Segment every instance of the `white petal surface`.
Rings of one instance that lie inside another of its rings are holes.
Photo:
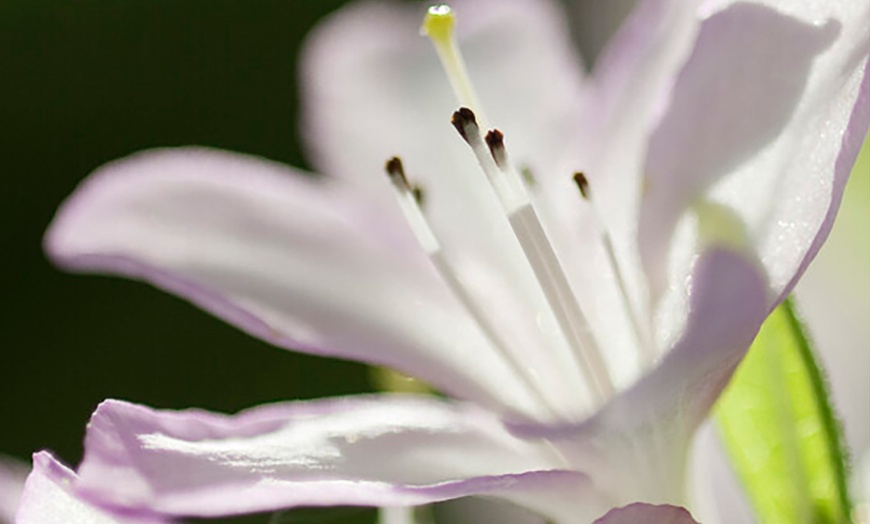
[[[812,16],[798,8],[785,13],[759,3],[735,3],[713,11],[704,22],[694,52],[676,82],[671,101],[651,141],[646,167],[647,182],[640,223],[641,249],[654,300],[666,291],[668,252],[660,248],[668,242],[683,211],[705,192],[713,189],[714,197],[735,208],[747,225],[778,293],[786,293],[827,234],[845,181],[867,128],[866,84],[862,85],[870,35],[870,5],[854,2],[831,2],[829,10],[814,10]]]
[[[80,468],[83,490],[110,505],[153,510],[170,514],[210,516],[273,510],[297,506],[344,505],[388,506],[415,505],[479,493],[509,498],[555,516],[569,515],[573,505],[590,495],[586,478],[582,474],[557,470],[563,465],[546,445],[513,438],[493,415],[471,406],[455,405],[428,397],[362,397],[264,406],[231,417],[198,411],[166,412],[114,401],[103,402],[92,419],[87,433],[85,458]]]
[[[696,12],[699,0],[642,0],[607,45],[594,71],[594,93],[586,102],[587,133],[581,135],[584,143],[575,146],[588,149],[585,167],[593,187],[600,196],[608,222],[618,235],[633,231],[641,188],[642,161],[649,135],[668,97],[675,78],[690,52],[698,30],[699,22]]]
[[[33,470],[27,480],[18,514],[15,520],[16,524],[159,524],[166,521],[161,519],[137,516],[131,513],[123,514],[114,514],[92,505],[73,491],[73,486],[77,479],[75,473],[65,467],[46,452],[41,452],[34,455],[33,459],[34,463]]]
[[[389,224],[377,226],[390,229],[403,225],[389,184],[381,172],[385,159],[399,154],[411,179],[420,182],[425,192],[425,211],[445,247],[445,254],[459,269],[461,278],[481,304],[499,304],[485,308],[521,360],[539,376],[539,383],[554,404],[576,416],[583,411],[585,399],[580,378],[557,331],[554,320],[513,235],[499,203],[472,154],[450,124],[450,117],[458,105],[431,43],[419,34],[423,6],[410,7],[388,2],[363,2],[344,9],[313,31],[304,57],[303,92],[307,110],[302,128],[314,153],[314,163],[323,173],[355,182],[393,216]],[[461,0],[450,3],[457,15],[458,40],[490,122],[504,131],[511,157],[520,165],[528,164],[542,177],[557,165],[559,153],[574,148],[571,130],[577,126],[582,88],[580,58],[573,52],[562,15],[554,2],[542,0]]]
[[[641,2],[608,44],[595,69],[591,88],[584,93],[582,115],[571,135],[573,141],[561,156],[562,164],[542,181],[538,202],[548,230],[558,242],[559,251],[597,337],[602,342],[618,384],[625,385],[636,379],[641,367],[638,351],[639,339],[648,339],[647,335],[634,336],[617,284],[600,240],[595,216],[579,196],[570,175],[575,170],[583,170],[589,180],[597,209],[611,235],[632,306],[638,311],[644,332],[650,331],[646,309],[645,281],[637,251],[636,228],[642,178],[642,163],[649,135],[667,98],[672,83],[689,52],[699,24],[695,11],[697,0],[646,0]]]
[[[417,251],[405,252],[384,237],[360,224],[361,207],[334,185],[325,185],[287,167],[260,159],[204,149],[171,149],[142,153],[106,166],[89,178],[60,210],[46,238],[46,250],[57,263],[74,270],[107,272],[136,277],[178,294],[252,334],[281,347],[390,366],[426,380],[455,395],[470,398],[501,411],[537,412],[530,398],[428,267],[421,266]]]
[[[0,456],[0,524],[12,524],[24,486],[25,481],[29,473],[29,468],[16,460],[9,457]]]

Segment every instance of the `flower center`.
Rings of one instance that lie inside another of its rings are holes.
[[[503,211],[544,296],[561,335],[570,349],[573,360],[594,398],[595,404],[599,405],[615,394],[613,380],[598,343],[537,213],[521,176],[511,160],[504,142],[504,136],[498,129],[490,129],[469,77],[455,38],[455,15],[447,5],[430,7],[420,31],[431,39],[457,99],[462,107],[453,114],[452,122],[458,133],[471,149],[481,169],[501,204]],[[546,406],[550,405],[531,371],[511,350],[511,346],[485,313],[486,309],[465,286],[448,260],[442,253],[441,244],[429,225],[398,158],[387,161],[386,170],[396,189],[400,206],[417,239],[446,283],[493,345],[502,354],[516,376]],[[595,212],[596,223],[625,307],[641,348],[652,348],[648,336],[631,305],[609,235]],[[574,177],[585,202],[594,208],[588,183],[583,175],[578,173]],[[652,361],[652,354],[645,356],[645,360]],[[489,129],[484,136],[483,129]]]

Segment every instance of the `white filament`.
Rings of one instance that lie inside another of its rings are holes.
[[[615,251],[611,236],[605,225],[591,192],[584,195],[586,201],[591,207],[594,220],[594,226],[598,231],[607,259],[608,264],[615,279],[623,307],[627,316],[640,351],[641,367],[646,369],[653,363],[656,357],[656,352],[650,329],[647,323],[641,321],[641,317],[637,312],[630,297],[625,279]]]
[[[440,6],[429,10],[421,31],[431,39],[459,102],[472,110],[480,123],[460,121],[464,131],[463,136],[471,148],[500,201],[516,236],[563,334],[572,350],[572,355],[587,383],[600,403],[613,396],[614,388],[611,376],[586,318],[582,311],[556,254],[542,226],[520,177],[509,161],[504,150],[490,152],[482,139],[480,125],[485,126],[485,118],[468,75],[454,35],[455,15],[447,8]],[[492,154],[502,155],[497,164]]]
[[[513,231],[527,259],[562,332],[572,350],[572,355],[599,402],[606,400],[614,393],[613,383],[596,341],[592,335],[588,322],[579,305],[553,248],[532,205],[527,192],[504,150],[497,151],[500,160],[498,165],[484,143],[477,125],[470,122],[464,129],[466,141],[471,147],[482,169],[491,183],[503,207]]]
[[[436,269],[453,294],[459,301],[479,327],[485,336],[506,360],[513,373],[542,406],[552,414],[557,415],[539,387],[530,371],[512,351],[503,336],[496,328],[458,276],[457,272],[443,253],[441,245],[431,228],[413,193],[407,185],[402,183],[394,183],[400,207],[418,242],[427,254]]]

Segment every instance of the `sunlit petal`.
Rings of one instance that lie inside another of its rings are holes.
[[[210,516],[274,510],[286,507],[336,505],[399,506],[420,504],[475,494],[507,498],[560,518],[571,513],[570,500],[595,496],[584,474],[563,470],[564,465],[545,443],[526,441],[511,436],[493,415],[472,406],[452,404],[427,397],[363,397],[263,406],[231,417],[198,411],[167,412],[115,401],[103,402],[89,424],[85,458],[80,468],[83,490],[107,504],[184,515]]]

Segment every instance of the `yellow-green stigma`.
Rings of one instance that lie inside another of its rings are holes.
[[[449,42],[453,34],[455,23],[455,16],[451,8],[445,4],[440,4],[429,7],[421,28],[421,34],[427,36],[436,42]]]
[[[461,105],[470,108],[477,114],[482,126],[486,128],[486,120],[468,76],[462,56],[457,45],[455,36],[456,16],[454,11],[446,4],[439,4],[429,8],[421,26],[421,33],[429,38],[434,46],[455,94]]]

